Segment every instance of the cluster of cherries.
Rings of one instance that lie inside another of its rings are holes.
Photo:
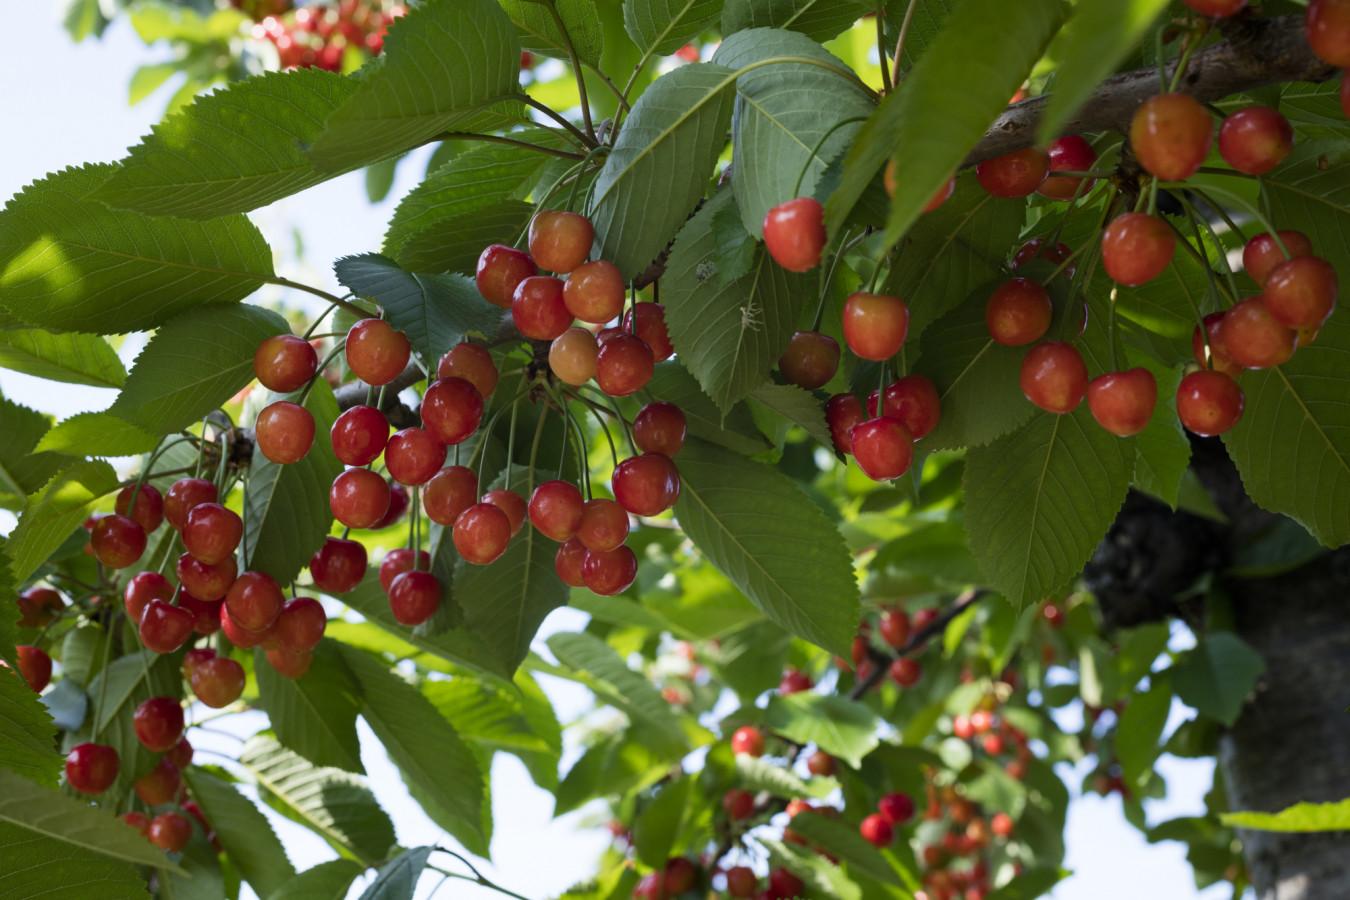
[[[342,71],[344,58],[350,47],[364,54],[376,55],[381,52],[386,31],[393,20],[405,14],[408,8],[402,3],[385,3],[380,0],[342,0],[336,3],[314,3],[295,8],[292,0],[233,0],[234,5],[255,20],[252,30],[254,39],[269,41],[275,46],[282,69],[316,67],[335,72]]]

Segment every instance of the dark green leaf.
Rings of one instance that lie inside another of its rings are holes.
[[[556,21],[546,5],[535,0],[498,0],[518,30],[522,47],[529,51],[568,60],[567,43]],[[586,0],[555,0],[556,11],[566,29],[566,35],[581,62],[594,68],[599,67],[604,43],[604,30],[602,21],[593,2]]]
[[[1157,383],[1158,401],[1148,426],[1135,438],[1136,454],[1134,481],[1140,488],[1176,508],[1180,491],[1181,480],[1190,462],[1190,443],[1180,424],[1175,411],[1175,397],[1181,374],[1175,367],[1167,368],[1147,364]]]
[[[654,868],[662,868],[670,856],[686,814],[692,779],[685,776],[666,783],[636,817],[633,826],[633,846],[640,861]]]
[[[9,770],[35,783],[55,787],[62,760],[54,751],[56,731],[51,717],[38,697],[16,671],[10,668],[0,668],[0,721],[5,721],[5,727],[0,732],[0,770]],[[6,651],[5,656],[13,657],[13,643]]]
[[[456,216],[452,219],[436,223],[408,236],[397,256],[399,263],[410,270],[424,272],[449,272],[469,274],[475,271],[477,260],[486,246],[496,243],[510,243],[523,232],[534,210],[529,203],[513,199],[503,199],[475,205],[471,212]],[[479,195],[467,194],[468,199],[481,200]]]
[[[1176,694],[1183,701],[1205,715],[1230,726],[1236,722],[1246,699],[1254,688],[1257,680],[1266,667],[1261,655],[1248,644],[1231,632],[1212,632],[1201,638],[1196,647],[1180,659],[1172,669]]]
[[[845,30],[866,13],[875,11],[875,6],[865,0],[726,0],[722,13],[721,32],[728,36],[745,29],[771,27],[800,32],[817,41],[827,41]]]
[[[131,864],[103,856],[46,835],[37,834],[22,825],[0,820],[0,895],[17,900],[40,897],[44,900],[86,900],[91,896],[125,898],[129,900],[148,897],[144,880]],[[128,827],[120,829],[146,847],[153,847]],[[110,830],[118,827],[109,815],[101,826]]]
[[[860,765],[863,757],[877,746],[877,716],[863,704],[835,695],[823,695],[811,692],[801,692],[789,695],[778,695],[771,698],[765,714],[765,724],[775,732],[802,744],[811,743],[856,768]]]
[[[1129,784],[1138,785],[1151,771],[1154,763],[1162,750],[1162,736],[1171,706],[1173,694],[1170,678],[1163,672],[1152,677],[1149,689],[1130,698],[1121,716],[1116,732],[1115,750],[1125,779]]]
[[[51,427],[45,415],[0,396],[0,497],[7,508],[22,509],[28,496],[38,491],[63,467],[72,461],[55,453],[33,451]]]
[[[266,897],[294,876],[295,872],[280,842],[260,810],[234,786],[196,767],[189,767],[181,773],[192,797],[200,807],[226,853],[243,878],[261,897]]]
[[[359,900],[412,900],[414,889],[433,849],[432,847],[417,847],[405,851],[379,870],[375,879],[360,896]]]
[[[750,393],[749,400],[764,407],[788,422],[802,427],[814,441],[826,447],[832,446],[832,437],[825,419],[823,403],[812,394],[794,385],[764,384]]]
[[[85,461],[73,465],[61,472],[32,497],[11,534],[6,548],[10,558],[12,574],[16,581],[25,581],[69,536],[84,520],[92,503],[117,488],[118,480],[112,468],[105,462]]]
[[[198,827],[194,827],[191,839],[178,858],[179,866],[184,870],[184,874],[168,873],[166,877],[161,876],[158,883],[160,900],[216,900],[227,895],[222,867],[217,852]]]
[[[822,848],[848,867],[849,874],[862,875],[882,884],[900,885],[897,875],[880,851],[863,839],[857,828],[833,817],[812,813],[805,813],[792,817],[792,831],[806,838],[810,844]]]
[[[769,446],[757,429],[752,416],[743,404],[736,404],[724,415],[700,388],[697,382],[678,360],[670,360],[657,365],[653,376],[646,389],[652,396],[675,404],[684,412],[689,435],[747,456],[766,451]]]
[[[674,52],[700,33],[717,22],[721,12],[722,0],[624,0],[623,7],[625,29],[638,48],[651,55],[667,55]]]
[[[1277,228],[1290,228],[1302,231],[1310,238],[1317,255],[1329,261],[1343,277],[1350,267],[1350,145],[1345,142],[1344,117],[1338,120],[1340,131],[1336,142],[1313,142],[1296,147],[1284,164],[1262,179],[1263,197],[1269,204],[1270,214]]]
[[[328,766],[352,772],[363,772],[355,724],[360,708],[359,689],[332,641],[324,640],[316,647],[311,665],[305,675],[298,679],[286,678],[276,672],[272,666],[262,664],[262,650],[256,651],[255,668],[261,705],[266,709],[273,728],[282,744],[317,766]]]
[[[58,334],[38,329],[0,330],[0,366],[40,378],[67,383],[117,388],[122,386],[127,374],[116,352],[103,338],[96,335],[66,333]]]
[[[316,865],[298,874],[275,890],[265,900],[345,900],[351,885],[366,870],[359,864],[347,859],[336,859]]]

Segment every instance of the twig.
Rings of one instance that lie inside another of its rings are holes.
[[[870,648],[869,659],[873,664],[873,670],[856,682],[848,694],[849,699],[859,699],[879,683],[886,675],[890,664],[923,646],[928,640],[944,631],[949,623],[976,602],[991,592],[984,588],[970,588],[957,597],[953,604],[928,625],[911,636],[905,644],[890,654]]]

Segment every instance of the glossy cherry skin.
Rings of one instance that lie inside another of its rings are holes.
[[[305,408],[295,403],[283,400],[273,402],[260,412],[255,423],[255,434],[258,450],[270,461],[280,464],[290,464],[298,462],[305,457],[313,443],[316,427],[312,414]]]
[[[622,329],[634,334],[648,345],[656,362],[664,361],[674,355],[674,347],[670,340],[665,318],[664,305],[657,303],[644,303],[638,303],[623,316]]]
[[[389,506],[384,515],[371,528],[375,530],[386,528],[400,520],[410,505],[410,497],[404,486],[396,482],[389,482],[390,498]]]
[[[335,454],[342,463],[351,466],[364,466],[374,461],[383,452],[388,442],[390,425],[382,412],[371,406],[360,405],[348,409],[338,416],[330,430],[330,440]]]
[[[633,420],[633,438],[639,449],[645,452],[657,452],[671,458],[678,454],[685,441],[687,429],[686,417],[677,405],[659,401],[644,405]]]
[[[45,688],[50,681],[52,669],[52,661],[49,655],[40,648],[32,645],[16,645],[16,660],[19,672],[34,692],[39,693]]]
[[[280,587],[272,577],[262,572],[243,572],[226,593],[225,602],[232,620],[240,627],[250,631],[258,632],[267,630],[275,623],[286,601]]]
[[[1049,159],[1047,153],[1035,148],[1026,148],[980,162],[976,167],[976,178],[987,193],[1000,198],[1021,198],[1034,193],[1044,180],[1049,170]]]
[[[139,637],[146,648],[156,653],[164,654],[173,652],[183,645],[193,633],[195,622],[193,614],[184,608],[172,606],[166,602],[155,600],[146,605],[139,622]]]
[[[1247,5],[1247,0],[1182,0],[1186,5],[1202,15],[1218,18],[1231,16],[1242,10]]]
[[[623,544],[629,533],[629,521],[627,511],[618,502],[604,498],[594,498],[584,504],[581,523],[578,527],[576,536],[587,549],[602,552],[614,549]]]
[[[242,538],[243,524],[239,516],[231,510],[217,503],[202,503],[194,507],[189,513],[181,535],[186,551],[201,562],[214,565],[233,555]]]
[[[237,700],[242,694],[245,684],[245,672],[239,663],[227,657],[218,656],[212,659],[203,661],[194,668],[190,678],[190,682],[193,692],[202,703],[213,708],[222,708]]]
[[[502,489],[495,489],[487,492],[481,497],[481,502],[489,503],[498,507],[506,514],[510,524],[512,537],[519,532],[527,516],[527,504],[524,498],[514,490]]]
[[[465,466],[448,466],[436,472],[423,488],[422,497],[424,511],[431,520],[441,525],[452,526],[461,513],[476,502],[478,486],[475,474]]]
[[[764,736],[758,728],[749,725],[738,728],[733,734],[730,742],[733,753],[757,757],[762,756],[765,748],[765,741]]]
[[[179,531],[185,527],[188,515],[192,508],[203,503],[215,503],[218,498],[217,489],[212,482],[199,478],[184,478],[172,483],[166,495],[164,505],[165,515],[172,527]]]
[[[912,434],[897,420],[883,415],[863,421],[851,429],[850,436],[853,454],[863,472],[876,481],[886,481],[898,477],[908,470],[913,458]]]
[[[58,591],[43,586],[33,586],[19,594],[18,603],[20,615],[19,626],[29,628],[39,628],[54,620],[66,604]]]
[[[910,433],[912,439],[916,441],[930,433],[940,419],[940,398],[935,385],[929,378],[919,374],[912,374],[888,384],[885,388],[881,414],[900,421]],[[868,407],[869,416],[877,416],[877,392],[873,391],[869,396]]]
[[[1023,361],[1020,373],[1020,386],[1027,399],[1040,408],[1059,414],[1071,412],[1081,403],[1087,391],[1088,373],[1080,353],[1069,344],[1060,342],[1045,342],[1031,349]]]
[[[1310,0],[1305,20],[1306,37],[1313,52],[1326,63],[1344,69],[1350,68],[1350,0]]]
[[[1296,343],[1296,333],[1274,316],[1259,296],[1241,302],[1226,312],[1220,327],[1220,335],[1227,353],[1234,362],[1246,368],[1261,369],[1281,365],[1292,357]]]
[[[594,229],[589,219],[573,212],[554,210],[541,210],[533,217],[528,230],[528,245],[530,256],[540,268],[562,274],[570,273],[587,260],[594,238]]]
[[[878,800],[878,811],[891,825],[903,825],[912,819],[915,813],[915,804],[913,799],[907,794],[897,792],[884,795]]]
[[[298,390],[315,375],[318,365],[317,352],[308,341],[290,334],[269,337],[259,345],[254,356],[254,372],[260,383],[275,393],[288,393]]]
[[[1201,370],[1186,375],[1179,384],[1176,399],[1178,415],[1183,426],[1194,434],[1206,437],[1216,436],[1230,430],[1241,418],[1244,407],[1244,395],[1237,383],[1227,375],[1215,371]]]
[[[283,677],[294,680],[303,677],[307,672],[312,664],[313,656],[313,650],[291,650],[281,645],[265,647],[265,656],[270,666]]]
[[[1011,268],[1015,271],[1038,257],[1057,265],[1065,262],[1072,256],[1072,250],[1062,242],[1048,244],[1043,238],[1032,238],[1021,245],[1014,254],[1011,263]],[[1076,266],[1070,265],[1065,268],[1065,274],[1071,278],[1076,270]]]
[[[462,342],[454,347],[440,358],[437,368],[437,378],[459,377],[469,381],[478,391],[481,397],[485,400],[491,396],[498,383],[500,374],[489,350],[484,345],[468,342]]]
[[[243,628],[232,619],[229,609],[222,601],[220,611],[220,625],[225,637],[235,646],[244,649],[252,648],[260,645],[269,640],[270,636],[268,630],[256,631]]]
[[[836,394],[828,400],[825,407],[826,420],[831,432],[834,446],[838,453],[846,455],[852,453],[852,429],[863,420],[864,414],[862,404],[857,397],[851,394]]]
[[[117,751],[110,746],[86,742],[75,746],[67,755],[65,762],[65,772],[67,781],[73,789],[81,793],[94,795],[103,793],[115,782],[120,768],[120,761]]]
[[[180,771],[184,770],[191,764],[194,754],[192,746],[185,736],[175,747],[166,754],[167,758],[177,766]]]
[[[167,804],[173,801],[181,789],[182,783],[179,768],[166,758],[161,758],[151,771],[135,780],[133,787],[139,799],[147,806],[155,806]]]
[[[902,687],[912,686],[918,682],[922,675],[922,665],[916,660],[909,657],[902,657],[893,661],[888,669],[888,673],[892,680]]]
[[[611,397],[627,396],[639,390],[649,382],[654,372],[655,359],[651,348],[639,338],[624,332],[602,343],[597,355],[595,380],[602,391]]]
[[[151,751],[161,753],[172,749],[182,737],[184,728],[184,716],[182,707],[178,700],[166,696],[150,697],[138,705],[133,714],[133,724],[136,735],[141,744]]]
[[[331,510],[337,520],[351,528],[369,528],[378,523],[388,510],[390,501],[390,488],[384,478],[367,469],[354,468],[346,470],[335,479],[330,489],[329,497]]]
[[[769,890],[769,900],[789,900],[800,896],[804,889],[804,882],[785,868],[778,867],[770,870],[768,878]]]
[[[673,857],[667,861],[663,871],[665,893],[670,897],[676,897],[695,888],[699,875],[699,868],[686,857]]]
[[[550,341],[562,334],[573,323],[573,317],[566,307],[563,295],[563,281],[549,276],[534,276],[524,280],[517,287],[511,303],[512,319],[518,331],[528,339]]]
[[[1338,280],[1334,267],[1318,257],[1304,256],[1281,263],[1270,274],[1266,282],[1263,297],[1265,306],[1278,321],[1293,329],[1319,329],[1336,307],[1338,296]]]
[[[889,821],[879,813],[874,813],[865,817],[860,824],[859,831],[864,840],[877,847],[887,847],[892,843],[894,835],[893,828]]]
[[[1201,365],[1235,377],[1242,371],[1243,367],[1231,359],[1222,338],[1222,323],[1225,312],[1215,312],[1205,316],[1203,320],[1208,342],[1208,356],[1206,352],[1206,337],[1202,336],[1199,324],[1193,329],[1192,340],[1192,348],[1195,360]]]
[[[561,581],[572,587],[584,587],[583,567],[586,556],[589,552],[579,539],[571,538],[560,546],[555,556],[555,571]]]
[[[211,635],[220,630],[220,616],[223,605],[223,600],[208,601],[200,599],[187,592],[179,592],[178,605],[189,612],[193,617],[193,632],[199,635]]]
[[[426,430],[414,427],[400,430],[391,437],[385,450],[385,463],[390,477],[402,484],[412,486],[425,484],[445,463],[446,447]]]
[[[617,548],[607,551],[587,551],[582,568],[582,576],[585,586],[593,592],[603,596],[613,596],[626,590],[635,580],[637,572],[637,560],[632,550],[624,544]]]
[[[776,205],[767,212],[762,224],[764,243],[770,255],[779,266],[792,272],[803,273],[817,267],[827,242],[823,206],[814,197],[799,197]]]
[[[471,564],[486,565],[496,560],[505,552],[512,534],[511,523],[506,513],[499,507],[491,503],[480,502],[466,509],[455,522],[452,535],[455,546],[461,557]]]
[[[378,386],[386,384],[399,375],[407,365],[411,354],[411,344],[404,333],[395,329],[386,321],[374,318],[364,318],[353,325],[349,331],[346,339],[345,354],[348,367],[356,376],[369,385]]]
[[[807,758],[807,768],[810,773],[817,776],[826,777],[833,775],[836,770],[835,759],[826,752],[817,750]]]
[[[554,375],[561,381],[572,386],[580,386],[596,376],[599,347],[594,335],[587,329],[580,327],[571,327],[551,342],[548,356],[549,366]]]
[[[881,615],[878,622],[878,630],[882,637],[889,646],[896,648],[904,646],[907,642],[911,633],[911,623],[908,614],[902,609],[886,609]]]
[[[1139,162],[1144,169],[1163,181],[1179,181],[1188,178],[1202,165],[1210,147],[1214,122],[1205,107],[1188,94],[1168,93],[1154,96],[1143,102],[1134,113],[1129,132],[1130,143]]]
[[[907,335],[909,312],[904,301],[895,296],[856,292],[848,297],[843,308],[843,335],[850,350],[860,358],[876,361],[886,361],[899,351]]]
[[[1109,224],[1102,237],[1102,261],[1108,275],[1118,284],[1136,286],[1146,283],[1161,274],[1170,263],[1175,252],[1175,237],[1168,225],[1160,218],[1142,213],[1131,212],[1118,216]]]
[[[995,289],[986,306],[985,317],[987,328],[994,341],[1005,346],[1021,346],[1040,340],[1049,329],[1053,316],[1053,306],[1048,291],[1040,284],[1027,278],[1015,277],[1005,282]]]
[[[677,467],[669,458],[659,453],[644,453],[622,461],[613,471],[612,488],[616,501],[630,513],[640,516],[655,516],[673,506],[680,494],[680,480]]]
[[[180,852],[187,846],[191,837],[191,824],[182,816],[173,812],[167,812],[156,816],[149,824],[146,835],[154,845],[168,852]]]
[[[814,390],[828,383],[837,371],[840,357],[840,347],[833,338],[815,331],[796,331],[778,362],[779,369],[788,382],[808,390]]]
[[[1137,367],[1121,372],[1106,373],[1091,380],[1087,388],[1087,399],[1092,415],[1103,428],[1120,437],[1129,437],[1142,431],[1149,423],[1157,402],[1157,385],[1153,375],[1146,369]]]
[[[147,539],[144,529],[135,521],[128,517],[114,514],[100,517],[92,531],[90,541],[95,557],[105,566],[116,569],[128,567],[140,559],[146,547]]]
[[[1252,106],[1234,112],[1225,118],[1220,128],[1218,143],[1220,154],[1235,170],[1253,175],[1262,175],[1273,169],[1292,152],[1294,136],[1292,127],[1284,116],[1275,110],[1264,106]]]
[[[551,480],[543,483],[536,487],[529,501],[528,510],[530,521],[536,529],[552,540],[563,542],[574,536],[581,523],[584,502],[581,493],[575,485],[561,480]]]
[[[145,814],[137,811],[129,811],[119,816],[119,819],[142,834],[142,836],[148,837],[148,828],[150,820]]]
[[[424,550],[419,550],[416,557],[416,565],[414,565],[414,555],[412,550],[408,548],[397,548],[387,552],[379,567],[379,579],[382,589],[388,593],[395,578],[400,574],[415,569],[429,571],[431,567],[431,561],[430,554]]]
[[[388,594],[391,613],[399,623],[409,627],[419,625],[432,617],[440,606],[441,584],[429,571],[411,570],[400,574],[393,580]]]
[[[1047,150],[1049,174],[1038,188],[1038,193],[1048,198],[1058,200],[1071,200],[1086,193],[1091,187],[1093,179],[1086,179],[1080,176],[1058,176],[1053,173],[1060,171],[1087,171],[1096,163],[1097,155],[1091,145],[1079,135],[1067,135],[1055,140]]]
[[[118,494],[115,501],[115,512],[119,515],[128,516],[138,523],[147,534],[156,530],[163,521],[164,517],[162,495],[153,485],[146,483],[141,485],[138,492],[135,484],[124,487]],[[131,500],[133,493],[137,493],[133,510]]]
[[[145,607],[153,600],[167,602],[172,598],[174,591],[173,586],[166,577],[155,571],[145,571],[137,574],[128,581],[124,590],[124,603],[128,619],[133,623],[138,624]]]
[[[480,294],[491,303],[502,308],[509,308],[516,288],[525,278],[536,275],[538,270],[534,262],[526,252],[502,244],[493,244],[484,249],[479,258],[476,269],[475,281]]]
[[[572,271],[564,285],[564,302],[570,314],[581,321],[593,324],[603,324],[613,320],[622,312],[626,291],[625,282],[617,266],[607,260],[596,260],[581,265]]]
[[[430,385],[423,397],[420,410],[424,428],[444,444],[451,445],[460,443],[473,434],[480,424],[483,413],[483,398],[471,382],[456,376],[437,380]]]
[[[1311,256],[1313,251],[1311,242],[1306,235],[1301,232],[1290,230],[1278,230],[1278,236],[1291,256],[1286,257],[1284,252],[1271,234],[1267,232],[1260,233],[1251,238],[1243,248],[1243,268],[1258,285],[1264,286],[1271,273],[1282,263],[1288,259]]]
[[[334,537],[327,537],[318,551],[314,554],[309,563],[310,574],[315,586],[329,594],[339,594],[347,592],[357,586],[365,575],[368,563],[366,549],[360,542]]]

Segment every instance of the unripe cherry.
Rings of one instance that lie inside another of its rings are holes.
[[[607,260],[597,260],[580,265],[572,271],[563,287],[563,299],[569,313],[577,319],[592,324],[603,324],[616,318],[622,311],[626,292],[624,279],[617,266]]]
[[[908,331],[909,311],[904,301],[895,296],[856,292],[848,297],[843,308],[843,333],[850,350],[861,358],[874,361],[884,361],[895,355],[903,344]]]
[[[483,399],[488,399],[494,392],[500,377],[496,364],[489,350],[483,345],[465,341],[455,346],[440,358],[437,368],[437,379],[455,377],[462,378],[473,384]]]
[[[296,391],[314,376],[318,367],[317,353],[308,340],[289,334],[271,336],[259,344],[254,357],[254,372],[260,383],[271,391],[284,394]]]
[[[1040,408],[1059,414],[1071,412],[1082,402],[1087,390],[1088,376],[1086,366],[1080,354],[1072,345],[1061,342],[1046,342],[1033,347],[1023,360],[1019,378],[1020,387],[1028,400]]]
[[[822,205],[814,197],[800,197],[777,204],[767,212],[762,224],[765,245],[770,255],[779,266],[792,272],[803,273],[816,267],[827,242]]]
[[[478,486],[475,474],[465,466],[448,466],[438,471],[425,485],[422,492],[423,507],[429,519],[439,524],[451,527],[460,514],[476,502]]]
[[[312,414],[302,406],[289,401],[281,400],[270,404],[260,412],[255,423],[255,437],[259,451],[270,461],[280,464],[292,464],[298,462],[306,456],[313,442],[316,428]]]
[[[356,376],[369,385],[378,386],[389,383],[402,372],[407,365],[411,354],[411,345],[406,334],[393,328],[387,321],[374,318],[364,318],[355,323],[349,331],[346,339],[345,354],[348,367]]]

